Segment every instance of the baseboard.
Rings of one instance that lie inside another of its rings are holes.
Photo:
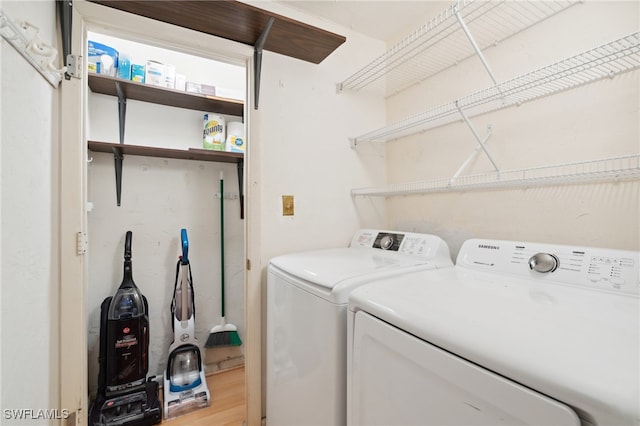
[[[242,346],[224,346],[222,347],[206,348],[203,359],[205,374],[213,373],[244,365],[244,355]]]

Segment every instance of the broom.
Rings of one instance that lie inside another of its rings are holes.
[[[220,214],[221,268],[221,323],[212,328],[205,345],[208,348],[223,346],[240,346],[242,342],[237,331],[237,327],[231,323],[227,323],[225,317],[225,289],[224,262],[224,201],[224,185],[223,172],[220,172]]]

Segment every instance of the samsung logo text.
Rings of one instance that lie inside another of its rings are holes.
[[[483,244],[479,244],[478,247],[478,248],[494,250],[499,250],[500,248],[500,246],[490,245]]]

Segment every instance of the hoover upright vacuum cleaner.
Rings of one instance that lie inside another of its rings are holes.
[[[147,300],[137,287],[132,278],[131,244],[132,232],[127,230],[125,241],[124,256],[124,275],[123,280],[114,296],[106,298],[101,305],[99,359],[98,393],[90,412],[89,421],[92,426],[143,426],[156,424],[161,421],[160,403],[157,397],[158,383],[152,380],[147,380],[148,362],[149,322]]]
[[[189,246],[186,229],[181,229],[182,255],[177,263],[175,285],[171,308],[174,339],[169,348],[169,355],[167,367],[164,373],[164,415],[165,419],[173,418],[195,409],[210,406],[210,395],[202,366],[201,354],[195,334],[195,310],[194,295],[190,265],[188,257],[188,250]]]

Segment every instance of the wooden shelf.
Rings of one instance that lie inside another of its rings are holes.
[[[89,0],[92,2],[127,12],[212,35],[253,46],[260,36],[270,18],[275,19],[263,49],[270,51],[317,64],[321,62],[345,41],[345,37],[238,1],[226,0],[183,0],[179,2],[172,0],[156,0],[152,2],[145,0]]]
[[[214,112],[237,116],[243,116],[244,106],[244,101],[191,93],[112,77],[97,74],[89,73],[89,87],[94,92],[118,97],[116,83],[119,83],[126,98],[158,104],[209,112]]]
[[[233,163],[237,163],[243,160],[245,154],[192,148],[187,150],[173,149],[124,144],[94,141],[88,141],[88,149],[95,152],[112,153],[119,149],[122,154],[130,155],[180,159],[218,162]]]

